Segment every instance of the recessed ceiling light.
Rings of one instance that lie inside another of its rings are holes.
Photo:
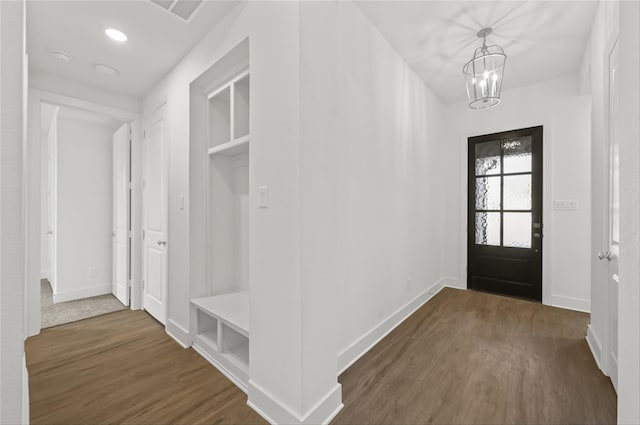
[[[127,35],[122,32],[116,29],[110,28],[109,28],[105,30],[105,34],[115,41],[122,42],[127,41]]]
[[[107,75],[114,76],[118,75],[118,70],[110,66],[102,64],[94,64],[94,68],[98,71],[102,73]]]
[[[54,57],[55,58],[60,61],[63,62],[67,63],[71,61],[72,56],[69,54],[65,52],[57,50],[55,50],[51,52]]]

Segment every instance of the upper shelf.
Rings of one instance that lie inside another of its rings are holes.
[[[230,293],[194,299],[190,302],[201,310],[206,312],[211,315],[228,324],[242,334],[247,337],[249,336],[249,315],[250,297],[247,292],[239,291]]]
[[[208,149],[208,155],[215,155],[217,154],[229,156],[235,156],[249,151],[249,135],[244,136],[219,145],[213,147]]]

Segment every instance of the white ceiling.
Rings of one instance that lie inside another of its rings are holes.
[[[38,70],[68,78],[110,91],[140,97],[146,93],[171,70],[199,41],[237,5],[240,1],[206,1],[188,23],[180,19],[147,0],[110,1],[92,0],[74,1],[40,0],[27,0],[27,49],[29,56],[29,66]],[[125,43],[118,43],[105,36],[104,30],[111,27],[122,30],[129,38]],[[119,75],[111,76],[100,73],[92,67],[97,63],[105,64],[118,69]],[[51,50],[61,50],[73,56],[70,63],[59,62],[51,54]]]
[[[498,44],[504,48],[507,58],[503,91],[558,77],[572,74],[578,71],[589,36],[597,5],[596,1],[534,1],[356,1],[357,5],[445,104],[452,104],[466,100],[466,91],[461,69],[482,41],[476,37],[476,32],[484,27],[493,27],[494,33],[487,38],[488,44]]]

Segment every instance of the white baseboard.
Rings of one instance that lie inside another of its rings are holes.
[[[466,281],[463,281],[457,278],[451,277],[444,277],[442,280],[444,287],[448,287],[456,289],[465,290],[467,290],[467,286]]]
[[[442,289],[445,285],[446,279],[443,278],[417,296],[377,325],[346,348],[338,354],[338,374],[341,374],[349,367],[406,319]]]
[[[588,325],[587,329],[586,340],[589,347],[591,351],[595,361],[598,367],[602,370],[601,361],[602,347],[598,338],[594,331],[592,326]]]
[[[563,296],[553,295],[552,298],[552,306],[567,309],[583,312],[590,313],[590,300],[571,297],[567,297]]]
[[[307,412],[301,416],[292,411],[289,407],[260,387],[253,382],[249,380],[248,402],[247,404],[266,420],[271,424],[298,424],[302,425],[321,424],[325,425],[330,423],[343,407],[342,400],[342,387],[339,383],[332,389]]]
[[[108,284],[86,287],[79,289],[68,291],[53,293],[53,299],[54,303],[57,303],[87,298],[101,295],[110,294],[112,293],[112,284],[108,282]]]
[[[609,362],[610,362],[609,369],[609,374],[608,374],[612,382],[615,391],[618,393],[618,359],[612,354],[610,355]]]
[[[22,396],[22,424],[29,424],[30,416],[29,390],[28,370],[26,364],[26,356],[23,352],[23,376],[22,383],[23,381]]]
[[[193,342],[190,334],[188,330],[187,330],[170,319],[167,320],[165,331],[172,338],[181,346],[185,349],[191,347]]]

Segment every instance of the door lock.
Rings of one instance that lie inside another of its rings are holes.
[[[608,251],[604,252],[606,253],[601,253],[603,252],[598,253],[598,257],[601,261],[602,260],[606,259],[607,261],[611,261],[614,257],[615,256]]]

